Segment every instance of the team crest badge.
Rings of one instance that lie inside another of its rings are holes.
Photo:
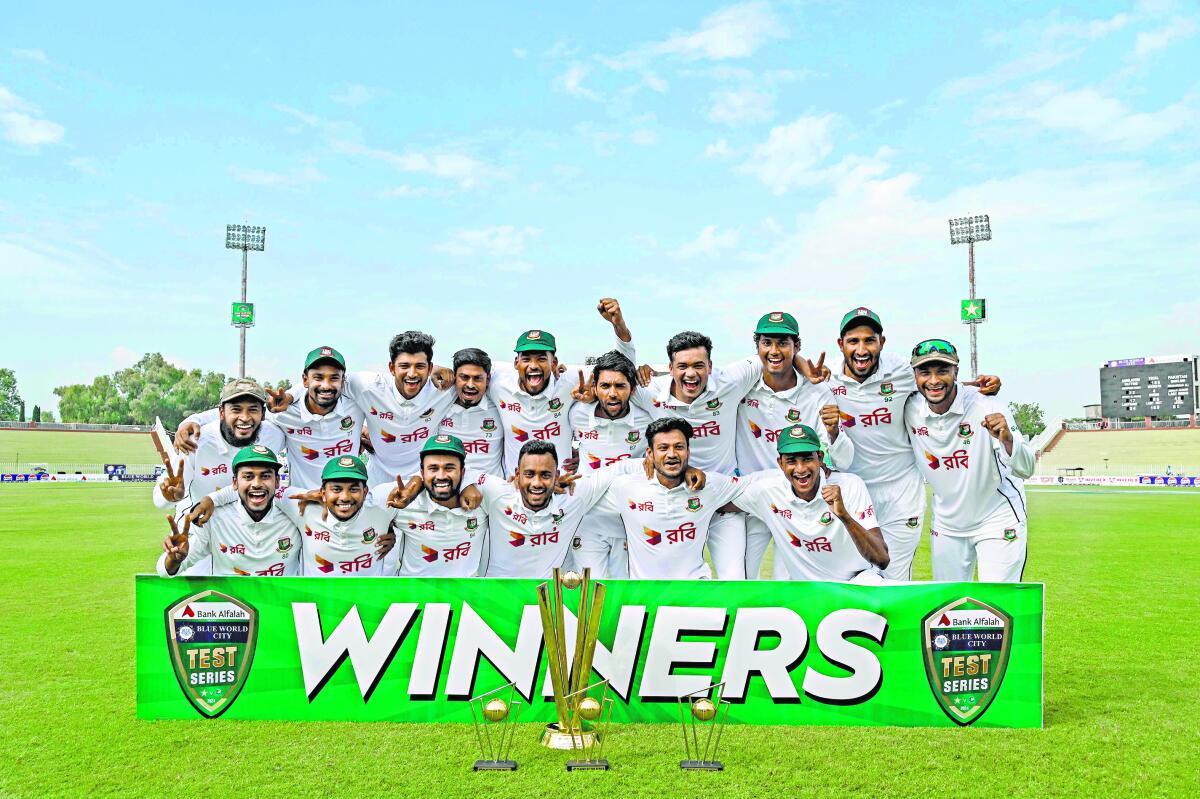
[[[168,608],[165,614],[167,646],[179,685],[186,698],[199,713],[208,718],[218,717],[230,707],[244,686],[252,663],[257,633],[257,612],[255,608],[229,595],[213,590],[208,590],[185,598]]]
[[[532,330],[527,333],[527,339],[532,340],[539,340],[542,334],[540,330]]]
[[[922,646],[928,679],[935,698],[948,717],[960,726],[970,725],[982,717],[999,692],[1010,653],[1013,630],[1013,619],[1002,610],[971,598],[963,598],[931,612],[922,621]]]
[[[467,517],[465,524],[465,529],[468,531],[473,531],[477,530],[478,526],[478,522],[477,517]]]
[[[486,432],[491,432],[496,429],[496,425],[495,420],[489,418],[484,420],[481,425],[481,429]]]
[[[277,540],[277,549],[280,554],[284,554],[291,550],[293,545],[290,537],[285,536]]]
[[[880,394],[884,396],[891,396],[894,392],[894,386],[892,382],[883,382],[880,386]]]
[[[709,410],[715,410],[719,409],[723,405],[719,399],[714,399],[706,402],[706,408]]]
[[[632,431],[627,434],[626,439],[628,443],[635,444],[639,442],[641,438],[641,435],[639,431]]]
[[[819,519],[820,524],[824,525],[828,525],[832,523],[833,519],[832,513],[826,510]]]
[[[255,444],[252,449],[255,453],[262,454],[268,454],[269,452],[268,448],[260,444]]]
[[[1004,530],[1003,537],[1005,541],[1012,541],[1016,540],[1017,536],[1017,530],[1014,528],[1008,528]]]
[[[973,431],[969,423],[961,423],[959,426],[958,435],[962,438],[968,440],[972,437]]]
[[[342,430],[347,430],[351,429],[354,425],[354,421],[352,417],[346,416],[341,420],[340,425]]]
[[[434,407],[430,407],[424,412],[420,414],[420,417],[425,420],[427,420],[432,417],[434,411]]]
[[[367,544],[371,543],[375,540],[377,536],[376,531],[372,528],[368,528],[362,532],[362,541]]]
[[[354,461],[350,456],[340,458],[338,462],[340,466],[346,467],[350,467],[354,466]]]
[[[768,315],[768,320],[771,322],[783,322],[783,312],[773,312]]]
[[[563,520],[565,514],[564,510],[551,514],[552,523],[556,525],[561,523]]]
[[[687,509],[693,512],[701,510],[702,507],[700,499],[697,497],[692,497],[688,499],[687,505]]]
[[[796,409],[790,409],[786,415],[786,419],[790,422],[795,423],[800,421],[801,417],[800,412]]]
[[[918,517],[911,517],[906,520],[906,526],[910,528],[916,528],[918,525]]]
[[[451,436],[442,434],[435,437],[435,442],[441,444],[447,444],[451,442]]]
[[[556,397],[550,400],[547,407],[551,411],[559,411],[562,407],[562,401],[560,398]]]
[[[571,543],[572,548],[577,550],[581,548],[582,544],[581,537],[575,536],[572,540],[572,545]]]

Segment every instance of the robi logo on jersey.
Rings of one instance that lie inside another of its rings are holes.
[[[319,555],[314,555],[318,570],[325,574],[332,573],[335,563],[324,558],[318,554]]]
[[[523,534],[513,531],[509,532],[510,540],[510,545],[514,547],[519,547],[525,545],[525,537]]]
[[[305,460],[311,461],[317,458],[319,454],[319,451],[300,445],[300,451]]]
[[[425,545],[421,545],[422,555],[423,560],[430,563],[435,562],[439,557],[439,553],[437,549],[429,547]]]
[[[661,545],[662,537],[661,533],[648,527],[644,527],[643,532],[646,537],[646,543],[653,546]]]
[[[396,436],[387,432],[388,431],[381,430],[380,433],[381,440],[385,443],[394,443],[396,440]]]

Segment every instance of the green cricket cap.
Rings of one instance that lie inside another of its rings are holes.
[[[439,434],[428,439],[422,448],[421,454],[442,452],[456,454],[465,460],[465,448],[461,440],[453,435]]]
[[[777,453],[786,454],[808,452],[820,452],[822,448],[822,443],[813,428],[802,424],[796,424],[783,429],[777,439]]]
[[[554,336],[549,332],[541,330],[528,330],[518,338],[514,352],[547,351],[556,351],[556,344]]]
[[[271,465],[277,470],[282,466],[274,452],[266,446],[258,444],[240,449],[235,455],[231,464],[231,470],[236,471],[241,465]]]
[[[879,316],[867,307],[858,307],[848,312],[843,316],[839,330],[839,334],[844,334],[846,330],[852,327],[860,325],[866,325],[872,328],[879,333],[883,333],[883,327]]]
[[[931,339],[920,342],[912,349],[911,364],[914,367],[933,362],[938,362],[958,366],[959,360],[956,349],[950,342],[942,339]]]
[[[337,364],[342,370],[346,369],[345,361],[342,355],[337,350],[327,346],[321,346],[310,351],[306,357],[303,369],[307,370],[319,361],[330,361]]]
[[[249,378],[238,378],[227,383],[221,392],[218,404],[223,404],[244,396],[250,397],[265,404],[267,400],[267,395],[264,389],[255,381]]]
[[[322,481],[339,480],[354,480],[366,482],[368,478],[365,464],[358,456],[346,455],[330,459],[324,466],[321,477]]]
[[[755,334],[781,334],[799,337],[798,323],[794,316],[786,312],[776,311],[765,314],[759,319],[755,330]]]

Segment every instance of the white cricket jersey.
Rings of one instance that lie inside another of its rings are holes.
[[[563,375],[550,374],[546,388],[537,395],[531,395],[520,388],[519,375],[512,364],[494,364],[489,382],[488,395],[499,409],[505,442],[504,463],[509,471],[517,469],[519,451],[524,443],[532,439],[547,441],[555,445],[560,463],[570,457],[572,438],[569,410],[574,401],[572,392],[578,385],[578,367],[567,367]],[[616,349],[636,364],[636,352],[632,343],[616,339]]]
[[[302,515],[298,512],[298,502],[284,499],[283,510],[296,519],[297,525],[304,531],[301,574],[315,577],[384,576],[384,559],[377,556],[378,538],[387,533],[396,513],[394,509],[373,504],[368,500],[353,517],[347,520],[339,520],[331,512],[322,520],[323,510],[319,503],[309,503]]]
[[[231,465],[233,458],[242,447],[229,444],[222,435],[219,418],[201,425],[195,452],[184,455],[184,482],[185,496],[180,505],[189,508],[209,493],[233,484]],[[262,444],[278,454],[284,448],[284,435],[271,421],[264,421],[251,444]],[[153,496],[155,505],[162,508],[172,507],[174,503],[168,502],[162,495],[160,486],[156,485]]]
[[[570,418],[580,463],[579,472],[585,474],[615,465],[627,459],[641,459],[646,452],[645,429],[652,419],[645,410],[631,404],[626,415],[615,420],[596,414],[597,404],[576,403],[570,410]],[[586,514],[580,527],[581,534],[625,541],[624,524],[616,512],[604,511],[598,505]]]
[[[364,412],[351,400],[342,395],[333,409],[327,414],[319,415],[309,412],[303,395],[283,412],[268,416],[285,433],[290,487],[308,490],[320,487],[322,470],[330,459],[344,455],[356,455],[360,448],[360,438],[364,423]]]
[[[822,471],[814,498],[807,502],[796,495],[786,475],[777,468],[774,473],[763,473],[742,481],[746,487],[736,502],[739,508],[762,520],[770,531],[775,543],[776,558],[782,562],[791,580],[847,581],[872,568],[870,563],[863,557],[845,525],[832,511],[821,495],[821,489],[827,485],[839,485],[845,509],[866,529],[878,527],[871,498],[863,480],[854,474],[835,472],[826,477]]]
[[[345,394],[364,412],[366,425],[374,452],[368,460],[369,485],[394,481],[398,475],[408,478],[420,472],[420,450],[428,438],[437,434],[439,422],[456,397],[454,390],[438,390],[429,380],[412,400],[406,399],[397,388],[394,377],[389,373],[347,372]]]
[[[655,418],[678,416],[688,421],[693,427],[693,437],[690,443],[689,465],[707,472],[733,475],[737,467],[736,446],[737,414],[739,403],[761,378],[762,371],[761,360],[752,357],[714,370],[710,375],[705,391],[692,403],[685,403],[672,396],[671,391],[673,380],[670,374],[657,377],[652,381],[647,393],[639,390],[634,393],[635,400]]]
[[[797,375],[797,386],[781,392],[774,392],[761,378],[737,407],[736,451],[738,472],[743,475],[766,470],[777,469],[777,439],[782,430],[794,424],[804,424],[816,431],[824,445],[835,469],[847,469],[854,457],[854,447],[849,437],[840,433],[836,441],[830,442],[828,432],[820,417],[821,408],[826,405],[838,405],[827,384],[812,384],[807,378]]]
[[[1025,496],[1021,479],[1032,475],[1035,463],[1034,454],[1017,429],[1009,412],[999,401],[976,392],[968,392],[959,384],[955,399],[946,413],[939,415],[932,412],[923,396],[916,394],[909,399],[905,415],[917,468],[932,487],[934,496],[932,529],[947,535],[968,535],[986,526],[1026,522]],[[1013,436],[1013,452],[1008,456],[1002,443],[984,428],[983,419],[990,413],[1003,413]]]
[[[848,436],[854,446],[853,460],[844,470],[857,474],[869,485],[900,479],[913,474],[912,452],[904,417],[906,399],[917,391],[909,360],[885,351],[880,353],[879,364],[875,372],[861,383],[846,375],[844,366],[830,377],[830,387],[839,407],[841,422],[841,436]]]
[[[301,569],[302,538],[296,519],[283,510],[279,501],[274,502],[261,521],[254,521],[239,500],[217,506],[208,522],[203,527],[192,526],[189,533],[189,551],[176,573],[180,574],[211,554],[213,575],[222,576],[236,575],[289,576],[299,574]],[[165,552],[159,559],[157,569],[160,576],[170,576],[165,569]]]
[[[515,577],[545,579],[551,576],[553,568],[562,566],[568,552],[568,548],[583,517],[602,497],[616,478],[635,469],[643,469],[640,462],[626,460],[620,464],[582,476],[575,482],[573,494],[554,494],[546,508],[536,512],[527,508],[516,486],[495,475],[481,475],[475,483],[485,497],[481,509],[487,511],[489,531],[489,555],[485,577]]]
[[[466,454],[465,470],[469,470],[498,475],[507,475],[504,463],[504,435],[499,412],[492,400],[485,395],[478,405],[468,408],[454,402],[446,409],[439,425],[439,433],[454,435],[462,441]]]
[[[619,513],[624,523],[628,546],[629,570],[631,579],[707,579],[713,576],[703,558],[711,521],[718,509],[739,496],[743,488],[737,478],[714,472],[706,472],[706,486],[698,492],[690,489],[685,482],[668,490],[655,475],[648,479],[641,473],[630,473],[615,479],[598,507],[605,511]]]
[[[434,502],[425,490],[404,509],[396,511],[395,529],[398,539],[400,576],[457,577],[472,577],[477,575],[483,551],[488,539],[488,515],[483,507],[468,511],[458,508],[447,508]],[[381,486],[376,496],[381,496],[384,489],[390,490],[393,486]]]

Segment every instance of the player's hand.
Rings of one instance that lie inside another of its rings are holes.
[[[684,480],[689,490],[698,492],[703,489],[706,483],[706,475],[702,470],[689,466],[685,471],[684,476]]]
[[[826,429],[831,441],[836,440],[840,430],[840,415],[838,405],[831,403],[823,406],[820,410],[820,415],[822,423]]]
[[[266,404],[267,410],[273,413],[281,413],[287,409],[293,401],[287,389],[273,389],[267,388],[266,392],[268,396],[268,400]]]
[[[173,516],[166,516],[172,532],[164,539],[163,547],[166,554],[165,565],[167,573],[174,575],[178,570],[179,566],[187,556],[189,549],[188,534],[190,527],[190,520],[185,515],[182,530],[178,527]]]
[[[302,516],[309,504],[320,504],[322,507],[322,521],[326,520],[328,516],[328,507],[325,505],[323,493],[320,489],[311,489],[311,490],[299,493],[289,495],[289,499],[298,501],[298,510]]]
[[[597,310],[604,319],[615,327],[624,320],[618,300],[614,298],[602,298],[599,301]]]
[[[170,462],[166,464],[167,476],[159,485],[162,494],[165,499],[170,502],[180,502],[184,497],[184,487],[183,483],[184,469],[184,461],[180,460],[178,467],[178,471],[172,471]]]
[[[561,466],[562,470],[567,473],[576,473],[579,465],[579,458],[573,455],[572,457],[563,460]]]
[[[576,473],[562,473],[557,477],[554,489],[554,493],[559,494],[567,493],[573,495],[574,487],[575,482],[581,477]]]
[[[803,356],[797,351],[794,360],[794,365],[800,373],[804,377],[812,383],[817,384],[827,381],[831,377],[832,371],[824,364],[825,352],[821,353],[816,363]]]
[[[198,526],[204,526],[212,516],[215,510],[215,505],[212,499],[205,495],[186,515],[185,519],[193,525]]]
[[[469,485],[460,492],[459,501],[460,506],[463,510],[470,511],[474,510],[482,505],[483,497],[482,492],[473,484]]]
[[[360,435],[360,452],[366,452],[374,455],[375,453],[369,434],[365,426]]]
[[[652,367],[646,363],[637,368],[636,376],[638,385],[644,388],[649,386],[654,376],[654,371]]]
[[[174,439],[174,445],[177,451],[188,453],[194,453],[197,448],[197,444],[200,432],[200,426],[192,421],[185,421],[179,426]]]
[[[580,368],[578,385],[572,391],[572,398],[578,402],[585,404],[591,404],[595,402],[595,396],[592,378],[584,379],[584,372]]]
[[[1013,437],[1006,419],[1002,413],[993,413],[986,415],[983,421],[984,428],[995,438],[1005,445],[1007,449],[1011,448]]]
[[[376,543],[376,555],[378,559],[383,559],[394,547],[398,538],[393,530],[390,526],[387,531],[378,537]]]
[[[980,375],[974,380],[966,382],[964,384],[978,387],[982,394],[992,396],[998,394],[1001,386],[1001,381],[999,377],[994,375]]]
[[[844,518],[847,512],[843,502],[840,487],[836,485],[827,484],[821,488],[822,497],[827,504],[834,515],[839,518]]]
[[[387,500],[386,506],[399,509],[404,509],[420,494],[424,487],[422,479],[419,475],[414,475],[405,485],[402,476],[397,475],[396,480],[397,486],[390,491]]]
[[[439,390],[445,390],[453,387],[455,383],[455,377],[452,369],[445,367],[435,367],[432,372],[431,379],[435,387]]]

